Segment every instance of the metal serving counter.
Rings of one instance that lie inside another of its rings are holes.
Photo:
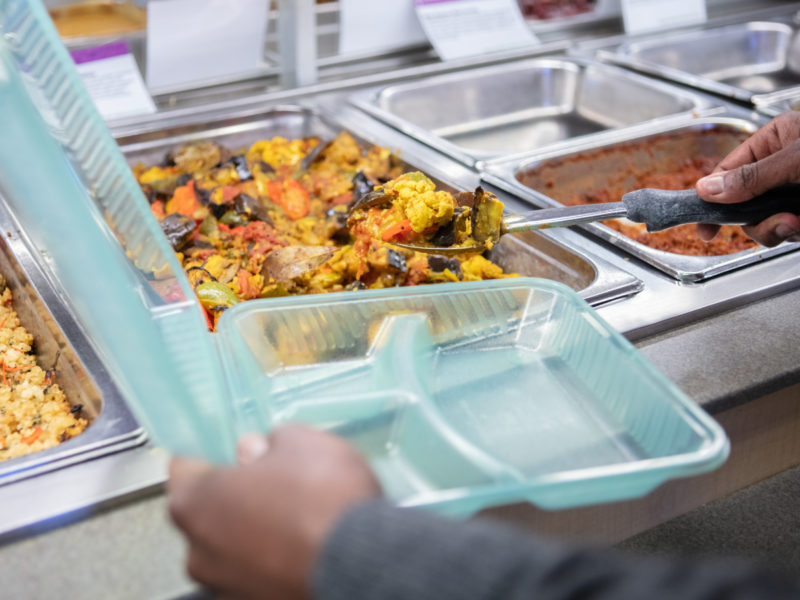
[[[513,258],[513,268],[531,268],[530,274],[565,279],[599,309],[599,313],[614,327],[634,340],[693,322],[699,319],[796,287],[800,281],[800,263],[793,255],[780,256],[697,283],[680,282],[601,240],[567,229],[528,234],[509,241],[518,248],[505,254]],[[397,149],[407,165],[423,169],[442,184],[457,189],[470,189],[479,183],[479,174],[350,106],[342,94],[326,94],[302,100],[306,107],[278,105],[230,113],[223,120],[198,111],[194,124],[183,123],[171,128],[144,124],[137,133],[128,130],[117,138],[131,161],[163,155],[164,150],[182,141],[205,137],[237,142],[268,134],[329,134],[343,127],[364,141]],[[164,455],[150,449],[133,456],[126,453],[113,458],[119,466],[108,468],[109,461],[87,461],[49,476],[0,488],[0,501],[14,510],[4,511],[0,532],[13,532],[66,512],[86,509],[158,483],[163,479]],[[499,188],[495,189],[510,211],[520,213],[532,208],[525,200]],[[56,485],[60,478],[66,486],[68,502],[36,491],[42,486]],[[524,250],[529,258],[521,260],[519,250]]]
[[[599,315],[643,349],[647,357],[715,416],[800,384],[800,346],[796,327],[779,328],[775,321],[796,319],[790,308],[800,297],[800,259],[790,246],[686,266],[647,252],[597,228],[553,230],[511,238],[504,253],[509,268],[565,281],[596,307]],[[516,174],[538,162],[582,149],[598,148],[676,128],[725,123],[749,132],[764,122],[764,117],[719,98],[600,65],[595,68],[664,93],[674,102],[658,114],[643,115],[639,122],[624,123],[602,114],[602,105],[588,111],[593,123],[579,142],[563,141],[528,155],[512,147],[498,161],[494,153],[446,153],[448,147],[430,140],[459,137],[467,125],[508,125],[482,113],[444,124],[424,123],[424,135],[409,136],[412,131],[366,107],[364,100],[378,89],[418,90],[420,76],[443,76],[442,81],[464,81],[466,72],[444,75],[453,67],[427,68],[303,90],[285,91],[203,107],[190,107],[144,119],[112,123],[112,131],[131,162],[145,160],[182,141],[209,137],[237,144],[270,134],[326,136],[341,128],[353,132],[360,140],[397,150],[407,166],[424,170],[446,189],[472,189],[482,182],[493,190],[514,214],[548,203],[548,198],[520,184]],[[63,550],[72,542],[89,544],[93,523],[105,521],[113,534],[134,535],[136,548],[145,554],[167,547],[169,565],[160,567],[139,557],[151,572],[169,571],[168,583],[130,595],[172,597],[191,588],[175,563],[183,549],[177,533],[165,526],[162,500],[142,497],[162,492],[167,457],[162,450],[142,443],[141,433],[121,406],[114,423],[124,422],[122,445],[107,444],[108,452],[66,453],[63,460],[44,461],[51,472],[41,475],[31,469],[27,478],[5,485],[0,478],[0,535],[7,545],[0,548],[0,565],[5,557],[18,558],[38,546],[35,540],[12,541],[94,515],[93,519],[50,533],[39,540],[56,539]],[[77,342],[71,331],[69,306],[45,277],[35,291],[43,297],[105,398],[114,396],[113,386],[106,387],[101,366],[94,370],[91,343]],[[567,72],[574,79],[566,84],[574,93],[579,74],[590,62],[560,56],[550,59],[529,59],[486,69],[486,73],[513,73],[516,67],[534,65]],[[7,234],[9,248],[19,244],[15,260],[24,255],[24,236],[0,210],[0,230]],[[567,101],[565,93],[559,108],[569,123],[585,115],[586,104]],[[708,362],[718,370],[698,381],[698,366]],[[98,515],[103,509],[130,502],[115,514]],[[692,345],[675,352],[676,339],[692,339]],[[32,284],[37,279],[35,260],[25,274]],[[132,511],[144,520],[126,522],[124,515]],[[93,427],[114,411],[105,407]],[[143,521],[158,531],[141,532],[138,528]],[[524,120],[530,116],[512,107],[511,112]],[[780,343],[771,344],[767,334],[780,336]],[[96,598],[108,591],[98,586]]]

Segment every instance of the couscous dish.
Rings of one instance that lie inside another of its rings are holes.
[[[53,373],[40,368],[33,352],[34,338],[20,323],[17,313],[11,306],[12,298],[11,291],[0,278],[0,285],[3,289],[0,300],[0,461],[13,458],[52,447],[81,433],[87,427],[88,421],[81,415],[82,409],[80,405],[70,406],[58,384],[53,381]]]

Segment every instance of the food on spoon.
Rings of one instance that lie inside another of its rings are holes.
[[[458,199],[448,192],[435,189],[435,184],[421,172],[411,172],[389,181],[355,203],[348,221],[351,232],[358,238],[364,238],[390,243],[433,246],[438,247],[481,247],[488,250],[499,240],[502,222],[503,204],[493,195],[478,187],[474,193],[461,193]]]
[[[486,236],[478,242],[488,249],[497,241],[503,206],[494,196],[481,190],[457,195],[436,189],[432,181],[421,173],[403,173],[401,164],[389,150],[377,146],[362,148],[350,134],[343,132],[326,142],[314,137],[292,140],[279,137],[257,141],[248,148],[230,149],[208,141],[192,142],[169,153],[161,165],[135,165],[134,173],[208,315],[212,330],[221,312],[243,300],[279,296],[404,286],[451,281],[468,281],[512,276],[475,252],[451,260],[395,246],[401,239],[421,239],[437,245],[476,244],[475,230]],[[449,244],[438,243],[445,235],[453,239]]]

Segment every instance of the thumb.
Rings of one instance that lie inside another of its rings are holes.
[[[785,148],[761,160],[745,164],[733,169],[716,172],[697,181],[696,188],[698,195],[706,201],[724,203],[744,202],[781,185],[796,181],[800,172],[800,144],[794,142]]]

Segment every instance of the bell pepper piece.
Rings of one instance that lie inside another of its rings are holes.
[[[310,210],[310,197],[308,192],[296,180],[289,179],[284,182],[283,196],[280,204],[290,219],[294,220],[307,216]]]
[[[267,193],[272,201],[277,204],[280,204],[282,200],[282,186],[280,182],[269,180],[266,185],[267,189]]]
[[[230,287],[222,283],[214,281],[209,281],[198,285],[195,291],[203,307],[210,310],[220,306],[224,306],[229,307],[239,303],[241,301]]]
[[[166,214],[179,213],[188,217],[192,217],[198,206],[198,203],[194,187],[194,180],[191,180],[184,186],[176,188],[174,195],[167,203],[165,209]]]
[[[410,219],[406,219],[395,223],[385,229],[381,234],[381,239],[386,242],[393,240],[402,241],[413,232]]]

